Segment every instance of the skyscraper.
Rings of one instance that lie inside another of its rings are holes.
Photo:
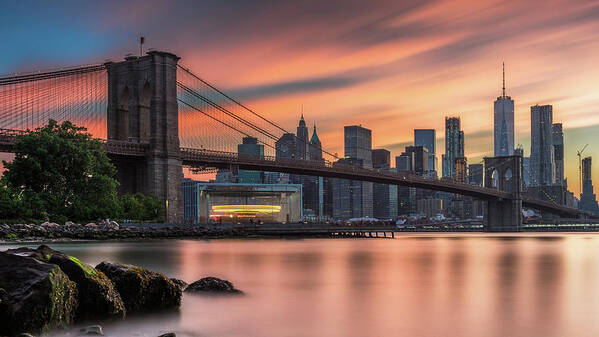
[[[428,151],[428,171],[436,171],[436,129],[414,129],[414,146],[424,146]]]
[[[456,159],[464,156],[464,134],[460,127],[460,117],[445,117],[445,153],[443,156],[442,171],[442,176],[455,178],[456,174]]]
[[[503,70],[503,80],[502,95],[497,98],[494,103],[494,156],[506,156],[513,155],[514,147],[514,102],[510,96],[506,96],[505,81],[505,70]]]
[[[302,176],[302,177],[304,208],[313,211],[315,216],[322,217],[324,210],[324,181],[323,177],[311,176]],[[308,145],[308,155],[307,159],[319,162],[323,162],[321,143],[316,131],[316,127],[314,124],[313,132]]]
[[[536,105],[531,107],[531,164],[531,183],[533,186],[552,185],[555,180],[555,166],[552,127],[552,105],[546,105],[542,106]]]
[[[471,164],[469,165],[468,166],[468,183],[474,185],[483,186],[483,174],[484,170],[483,168],[483,164]]]
[[[302,114],[297,128],[296,137],[296,142],[295,149],[296,151],[295,158],[300,159],[308,159],[309,137],[309,131],[306,125],[303,114]]]
[[[397,206],[398,208],[397,200],[398,194],[396,185],[383,184],[379,183],[373,183],[373,214],[375,218],[382,219],[391,219],[397,217]],[[376,149],[372,151],[372,160],[373,168],[384,171],[390,171],[390,152],[385,149]]]
[[[345,158],[361,159],[363,163],[363,167],[370,168],[372,167],[372,131],[361,126],[353,125],[355,126],[344,126],[344,142]]]
[[[429,156],[427,148],[423,146],[405,146],[405,152],[409,153],[413,153],[413,166],[412,170],[416,172],[417,174],[422,175],[429,171],[428,165],[430,161],[429,160]]]
[[[335,179],[333,183],[333,188],[334,210],[335,214],[351,215],[351,217],[373,217],[373,185],[371,182],[353,181],[347,181],[343,179]],[[344,140],[345,158],[338,163],[356,165],[367,168],[372,168],[372,139],[371,130],[358,126],[344,126]],[[352,209],[335,209],[339,207],[349,207]],[[337,202],[334,200],[340,198]],[[347,198],[348,202],[344,202]]]
[[[596,196],[593,190],[593,186],[591,176],[591,167],[592,161],[591,157],[587,157],[582,160],[582,168],[583,190],[580,197],[580,201],[579,206],[581,210],[597,214],[599,213],[599,207],[597,203]]]
[[[555,169],[555,184],[560,185],[564,185],[564,141],[562,125],[561,123],[552,124],[552,133],[554,153]]]
[[[264,155],[264,145],[258,143],[258,139],[253,137],[244,137],[241,144],[238,145],[238,154],[243,155],[257,157],[262,158]],[[238,173],[238,183],[258,184],[263,182],[263,172],[259,171],[254,171],[242,170],[240,169]]]

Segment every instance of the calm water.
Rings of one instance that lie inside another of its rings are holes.
[[[501,236],[440,234],[436,235],[406,235],[396,239],[268,240],[118,242],[77,244],[56,244],[51,247],[72,254],[93,265],[105,260],[140,265],[190,282],[205,276],[216,276],[230,280],[248,295],[241,297],[207,297],[185,294],[179,316],[145,318],[114,325],[103,325],[108,336],[155,336],[166,331],[174,331],[180,336],[232,337],[369,336],[523,336],[599,336],[599,235],[533,235]],[[13,247],[4,245],[0,250]]]

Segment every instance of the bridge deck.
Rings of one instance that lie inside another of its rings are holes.
[[[197,169],[212,168],[226,168],[237,167],[241,169],[318,176],[365,181],[448,192],[487,200],[498,199],[513,199],[514,195],[512,193],[449,180],[426,178],[410,173],[377,170],[321,161],[312,161],[287,158],[259,157],[234,153],[201,149],[181,148],[180,155],[183,165]],[[105,149],[108,154],[116,156],[144,157],[150,144],[111,140],[105,142]],[[576,216],[581,214],[580,210],[529,197],[521,196],[523,206],[544,210],[568,216]],[[0,129],[0,152],[12,152],[16,136],[24,132],[16,130]]]

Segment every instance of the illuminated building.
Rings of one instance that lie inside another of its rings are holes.
[[[456,158],[456,181],[460,182],[465,183],[467,178],[467,161],[466,157],[460,157]]]
[[[184,221],[188,223],[202,224],[209,223],[246,223],[251,221],[276,222],[298,222],[302,217],[302,186],[298,184],[238,184],[197,182],[190,179],[184,179],[183,186]]]

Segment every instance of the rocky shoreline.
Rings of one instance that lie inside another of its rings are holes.
[[[74,257],[41,245],[37,249],[25,248],[10,249],[0,253],[0,336],[31,336],[30,333],[44,334],[50,331],[61,330],[67,331],[75,324],[121,320],[132,314],[141,314],[154,312],[177,311],[180,306],[183,292],[206,294],[243,294],[228,281],[211,277],[207,277],[187,285],[184,281],[169,278],[164,275],[141,267],[104,261],[94,267],[86,264]],[[85,335],[103,335],[102,327],[95,325],[87,328]],[[168,336],[176,336],[173,332]]]
[[[253,237],[253,234],[242,229],[231,227],[214,227],[185,225],[181,226],[151,227],[123,226],[113,221],[97,223],[79,224],[72,222],[67,222],[63,225],[50,222],[45,222],[41,224],[0,224],[0,242],[39,242],[69,240],[105,240],[142,239],[197,238],[213,239],[224,238],[244,238]]]

